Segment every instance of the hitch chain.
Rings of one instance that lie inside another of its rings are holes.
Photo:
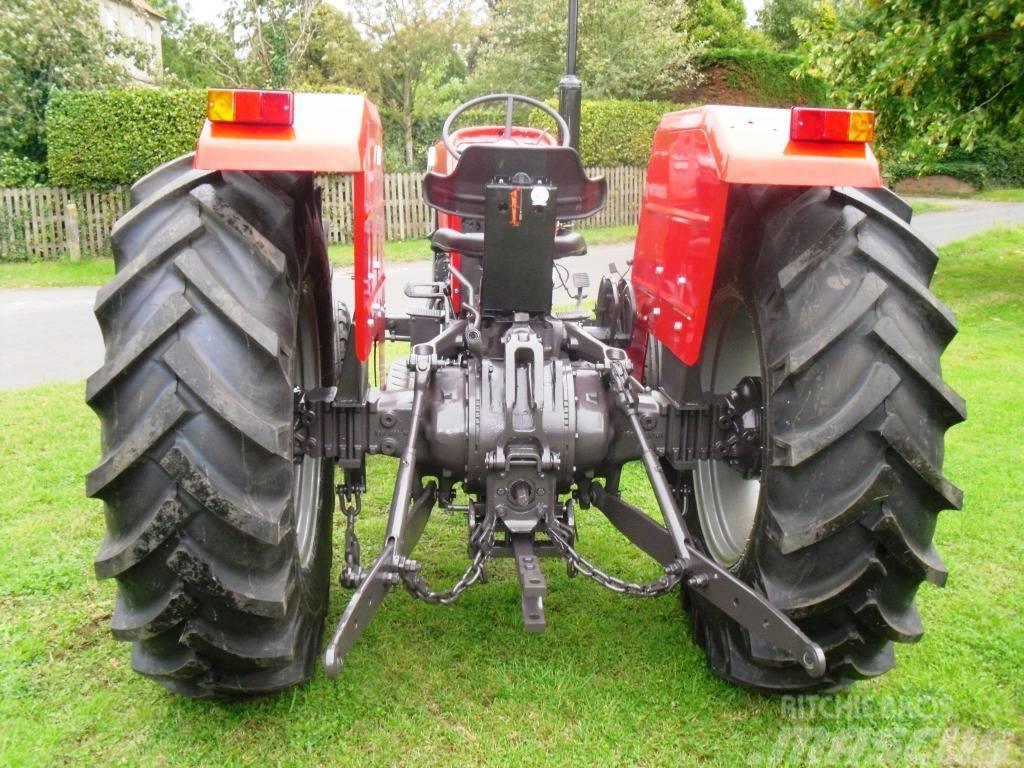
[[[344,568],[340,577],[340,583],[347,588],[355,588],[361,584],[365,575],[360,563],[361,554],[359,541],[356,532],[356,520],[361,511],[361,492],[344,485],[338,485],[336,490],[346,518],[346,522],[344,554]]]
[[[406,568],[400,573],[404,586],[411,595],[430,604],[449,605],[457,601],[464,591],[479,581],[483,574],[484,564],[492,556],[494,540],[494,520],[487,521],[474,533],[471,543],[475,550],[475,554],[468,568],[449,590],[443,591],[434,591],[428,582],[419,575],[419,565],[413,561],[409,561]]]
[[[471,540],[476,553],[467,569],[451,588],[445,591],[434,591],[426,580],[419,575],[420,564],[414,560],[404,558],[399,572],[404,586],[413,596],[431,604],[449,605],[457,601],[464,591],[479,581],[483,574],[483,566],[493,553],[494,520],[480,527]],[[361,585],[367,573],[360,565],[360,546],[356,530],[357,518],[361,511],[361,492],[339,484],[336,490],[346,518],[344,557],[345,565],[340,577],[341,585],[347,588],[355,588]]]
[[[677,560],[665,567],[665,574],[661,577],[648,582],[640,583],[629,582],[609,574],[592,564],[569,544],[567,540],[553,528],[548,528],[547,533],[576,571],[593,580],[602,586],[616,593],[645,598],[658,597],[669,593],[681,580],[684,568]]]

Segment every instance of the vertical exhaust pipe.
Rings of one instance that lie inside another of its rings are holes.
[[[578,25],[578,0],[568,0],[568,31],[566,72],[559,84],[559,113],[568,125],[570,134],[570,145],[579,152],[582,84],[576,74],[576,69]]]

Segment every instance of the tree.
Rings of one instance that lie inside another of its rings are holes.
[[[655,3],[642,0],[582,0],[580,7],[578,57],[578,70],[588,95],[594,97],[645,99],[663,97],[676,87],[693,81],[695,74],[691,61],[695,48],[685,27],[687,4],[681,0],[665,0]],[[475,79],[484,90],[515,91],[544,98],[552,97],[565,65],[566,28],[566,4],[539,0],[498,0],[494,6],[489,35],[484,41]]]
[[[317,31],[298,62],[294,78],[297,83],[313,87],[339,86],[357,90],[372,88],[376,84],[369,45],[359,33],[350,17],[330,4],[321,3],[314,11],[314,21]]]
[[[141,65],[145,63],[137,47],[107,32],[100,23],[97,4],[91,0],[5,0],[0,6],[0,149],[40,162],[45,161],[45,111],[50,92],[56,88],[78,89],[120,85],[126,81],[127,73],[116,57],[130,56]]]
[[[746,9],[742,0],[694,0],[688,4],[690,9],[688,16],[681,26],[687,31],[694,42],[710,48],[740,48],[763,47],[764,41],[761,35],[746,25]]]
[[[372,90],[382,108],[393,110],[399,117],[402,126],[406,162],[411,165],[414,161],[414,130],[418,99],[422,88],[441,71],[458,72],[464,69],[466,49],[472,39],[471,0],[374,0],[360,4],[357,20],[370,38],[372,71],[376,81]]]
[[[168,85],[250,87],[289,87],[305,81],[309,66],[307,52],[317,37],[320,21],[326,17],[325,10],[335,10],[318,0],[231,0],[224,12],[221,26],[193,22],[180,0],[154,0],[159,10],[167,17],[163,27],[164,80]],[[337,28],[328,31],[336,34]]]
[[[293,84],[295,72],[317,30],[317,16],[315,12],[321,0],[233,0],[224,13],[224,21],[230,37],[238,49],[247,52],[246,58],[252,69],[255,85],[266,87],[282,88]]]
[[[820,16],[821,12],[819,8],[820,3],[815,0],[767,0],[757,12],[758,25],[768,38],[774,42],[783,50],[794,50],[800,45],[800,39],[795,22],[801,19],[812,25]]]
[[[195,23],[180,0],[151,0],[152,4],[165,16],[162,29],[163,84],[173,87],[245,86],[255,84],[256,74],[248,62],[238,55],[236,44],[229,30],[205,23]]]
[[[943,153],[953,143],[968,149],[989,134],[1020,141],[1024,134],[1024,4],[1019,0],[937,0],[925,4],[912,0],[843,0],[831,11],[823,6],[825,12],[816,24],[797,21],[799,31],[811,44],[806,70],[825,79],[849,105],[873,108],[878,112],[880,136],[888,145],[905,145],[909,152]]]

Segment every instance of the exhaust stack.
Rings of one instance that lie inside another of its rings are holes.
[[[559,84],[559,112],[568,125],[570,133],[570,145],[579,152],[582,84],[576,74],[577,34],[578,20],[578,0],[569,0],[568,7],[568,31],[566,72]]]

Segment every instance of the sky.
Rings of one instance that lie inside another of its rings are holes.
[[[183,4],[187,6],[193,19],[206,22],[215,22],[226,4],[226,0],[184,0]],[[748,24],[754,21],[756,10],[762,6],[764,0],[744,0],[747,11]],[[331,3],[335,5],[342,5],[341,0]]]

